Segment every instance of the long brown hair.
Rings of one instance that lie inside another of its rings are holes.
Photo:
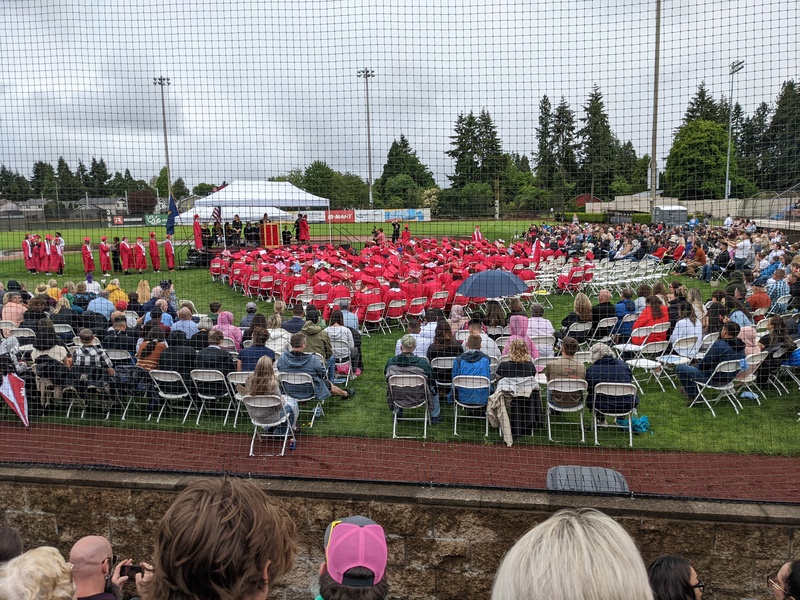
[[[663,314],[662,307],[662,303],[660,297],[656,295],[650,295],[646,301],[648,306],[650,307],[653,318],[658,319],[662,318]]]

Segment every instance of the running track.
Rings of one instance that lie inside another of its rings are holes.
[[[85,466],[100,465],[123,469],[207,473],[225,472],[246,475],[451,485],[482,486],[544,490],[548,467],[567,464],[608,467],[623,473],[633,494],[728,500],[800,503],[800,458],[725,454],[671,453],[640,450],[613,450],[593,447],[517,446],[509,448],[498,442],[490,445],[337,437],[300,436],[296,450],[281,457],[247,457],[252,430],[249,425],[237,433],[169,432],[88,426],[46,425],[38,424],[26,430],[20,423],[4,422],[0,424],[0,464]],[[262,451],[275,450],[264,445]]]

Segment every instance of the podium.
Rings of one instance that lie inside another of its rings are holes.
[[[278,223],[261,223],[259,227],[261,246],[267,248],[274,247],[282,245],[280,232]]]

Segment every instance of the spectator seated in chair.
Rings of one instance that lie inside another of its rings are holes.
[[[443,419],[440,415],[440,408],[438,392],[435,385],[435,380],[430,364],[427,360],[416,355],[417,338],[407,333],[399,341],[401,350],[400,354],[393,356],[387,361],[384,371],[387,382],[387,402],[391,411],[400,410],[402,415],[402,398],[393,397],[388,387],[388,378],[393,375],[410,374],[424,376],[429,390],[429,398],[428,407],[432,424],[441,423]],[[415,396],[411,401],[417,400]]]

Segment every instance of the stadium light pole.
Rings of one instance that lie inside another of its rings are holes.
[[[650,166],[651,170],[650,181],[650,194],[649,211],[651,216],[655,205],[658,173],[656,153],[657,153],[657,136],[658,114],[659,88],[660,54],[661,12],[661,0],[656,0],[656,20],[655,43],[654,72],[654,86],[651,145],[651,155]]]
[[[730,64],[730,84],[729,107],[729,117],[728,140],[726,168],[725,187],[725,201],[729,200],[730,190],[730,168],[732,127],[733,101],[734,75],[744,68],[745,60],[736,60]]]
[[[171,190],[171,177],[168,147],[167,125],[166,116],[164,87],[171,85],[170,79],[162,76],[153,78],[153,84],[161,87],[162,118],[165,152],[167,173],[168,199],[172,197]]]
[[[369,88],[369,79],[375,76],[374,70],[365,67],[357,72],[358,78],[364,78],[365,84],[366,106],[367,133],[368,159],[368,175],[369,197],[369,204],[371,210],[373,207],[373,189],[372,166],[371,134],[370,115]]]

